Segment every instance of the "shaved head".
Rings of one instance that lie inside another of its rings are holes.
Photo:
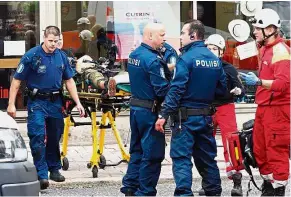
[[[156,49],[160,48],[163,45],[165,33],[165,29],[164,25],[157,23],[149,23],[144,27],[143,34],[143,41],[146,45],[147,44],[153,48]]]

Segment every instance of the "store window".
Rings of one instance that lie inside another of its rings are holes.
[[[119,62],[123,63],[127,61],[128,56],[132,49],[136,47],[141,43],[143,27],[150,21],[158,21],[163,23],[166,28],[166,38],[168,43],[178,50],[180,47],[180,41],[179,39],[181,27],[184,21],[193,18],[193,2],[167,1],[154,2],[138,1],[133,2],[93,1],[75,2],[61,1],[61,11],[62,21],[61,26],[64,39],[64,50],[70,50],[76,57],[80,57],[86,54],[96,60],[101,57],[114,58]],[[88,30],[91,32],[85,31],[80,38],[80,33],[84,30]]]
[[[39,43],[39,1],[11,1],[9,2],[0,2],[0,58],[21,57],[26,51],[35,46]]]
[[[250,37],[246,42],[241,43],[237,42],[230,34],[228,30],[228,26],[229,22],[235,19],[241,19],[249,22],[250,17],[244,16],[240,11],[240,1],[197,1],[197,18],[203,22],[205,26],[206,33],[205,37],[207,38],[210,35],[216,33],[222,35],[226,41],[226,48],[225,53],[223,59],[231,63],[240,70],[256,70],[258,67],[258,60],[257,55],[243,60],[240,60],[237,54],[236,49],[237,45],[238,46],[254,40]],[[273,9],[279,13],[282,23],[281,31],[286,43],[290,46],[290,1],[263,1],[263,8],[269,8]],[[251,32],[252,31],[252,27],[250,23]]]

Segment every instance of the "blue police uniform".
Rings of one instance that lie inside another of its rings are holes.
[[[201,115],[190,115],[183,120],[173,120],[171,126],[172,134],[170,155],[173,161],[173,173],[176,184],[175,195],[194,195],[191,189],[192,183],[192,169],[193,165],[191,161],[192,156],[197,169],[202,177],[202,185],[205,191],[206,195],[214,195],[221,194],[221,183],[219,171],[215,159],[217,151],[216,142],[213,135],[212,120],[211,115]],[[177,114],[179,108],[183,107],[189,109],[200,111],[209,108],[216,94],[224,94],[226,91],[226,77],[221,65],[221,61],[212,53],[206,47],[203,41],[197,41],[187,45],[181,49],[182,53],[177,62],[175,75],[168,93],[166,96],[160,115],[166,119],[172,114]]]
[[[28,98],[27,108],[28,114],[27,126],[28,130],[28,134],[30,141],[30,146],[33,158],[37,171],[39,179],[48,179],[48,171],[52,172],[57,171],[61,168],[59,144],[60,137],[63,132],[64,124],[62,110],[62,101],[59,96],[54,102],[49,99],[41,99],[36,97],[35,99]],[[42,44],[27,51],[22,58],[15,73],[14,78],[22,81],[26,81],[29,90],[37,89],[39,93],[50,93],[55,91],[59,91],[62,87],[62,80],[67,80],[73,77],[73,73],[65,53],[58,49],[57,49],[52,53],[46,53],[42,48]],[[45,135],[46,137],[46,144],[45,141]]]
[[[156,195],[156,187],[159,177],[161,169],[161,163],[164,158],[165,152],[165,138],[163,134],[155,130],[155,125],[158,115],[157,113],[146,107],[142,107],[131,104],[130,117],[131,134],[130,149],[130,160],[128,166],[127,172],[122,181],[123,185],[121,189],[121,193],[127,193],[130,191],[136,195],[141,196],[152,196]],[[139,99],[146,102],[160,101],[163,100],[169,88],[169,82],[165,79],[163,67],[161,64],[161,58],[156,50],[155,50],[143,42],[139,47],[130,54],[128,61],[128,70],[131,87],[131,91],[132,99]]]
[[[175,67],[173,72],[170,71],[168,67],[168,64],[176,64],[177,58],[178,60],[178,55],[176,51],[172,46],[165,42],[164,41],[163,47],[158,51],[160,52],[162,57],[163,57],[164,63],[165,74],[167,79],[172,79],[173,75],[175,72]]]
[[[177,59],[178,59],[178,55],[176,51],[172,46],[165,42],[162,49],[161,50],[162,56],[163,54],[163,59],[165,60],[167,64],[172,63],[176,63]]]

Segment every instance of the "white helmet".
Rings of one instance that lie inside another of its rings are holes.
[[[90,25],[90,23],[89,19],[85,17],[82,17],[78,19],[77,24],[78,25],[85,24]]]
[[[218,47],[223,50],[224,50],[225,46],[225,41],[223,37],[221,35],[217,34],[213,34],[211,35],[205,40],[205,44],[207,45],[212,44],[210,45],[214,45]]]
[[[84,60],[88,60],[90,61],[94,60],[90,57],[91,56],[85,55],[83,56],[77,60],[76,67],[76,69],[77,73],[81,74],[83,73],[85,69],[92,68],[94,68],[94,63],[90,63],[84,62]]]
[[[79,33],[79,37],[83,38],[82,39],[82,40],[91,41],[94,36],[91,31],[87,30],[84,30]]]
[[[279,28],[281,27],[281,23],[280,18],[277,12],[271,9],[268,8],[260,10],[258,13],[255,14],[254,19],[254,23],[252,25],[255,27],[261,28],[265,28],[269,26],[269,25],[273,25]]]

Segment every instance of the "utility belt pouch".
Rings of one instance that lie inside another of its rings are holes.
[[[35,100],[36,97],[38,92],[38,89],[34,88],[33,90],[27,89],[26,90],[27,95],[31,100]]]
[[[188,119],[187,108],[186,107],[183,107],[179,108],[179,120],[184,121],[186,121]]]
[[[157,112],[157,101],[154,100],[151,110],[154,114],[155,113]]]
[[[50,98],[51,102],[55,102],[60,96],[60,91],[55,91],[57,92],[52,92]]]

